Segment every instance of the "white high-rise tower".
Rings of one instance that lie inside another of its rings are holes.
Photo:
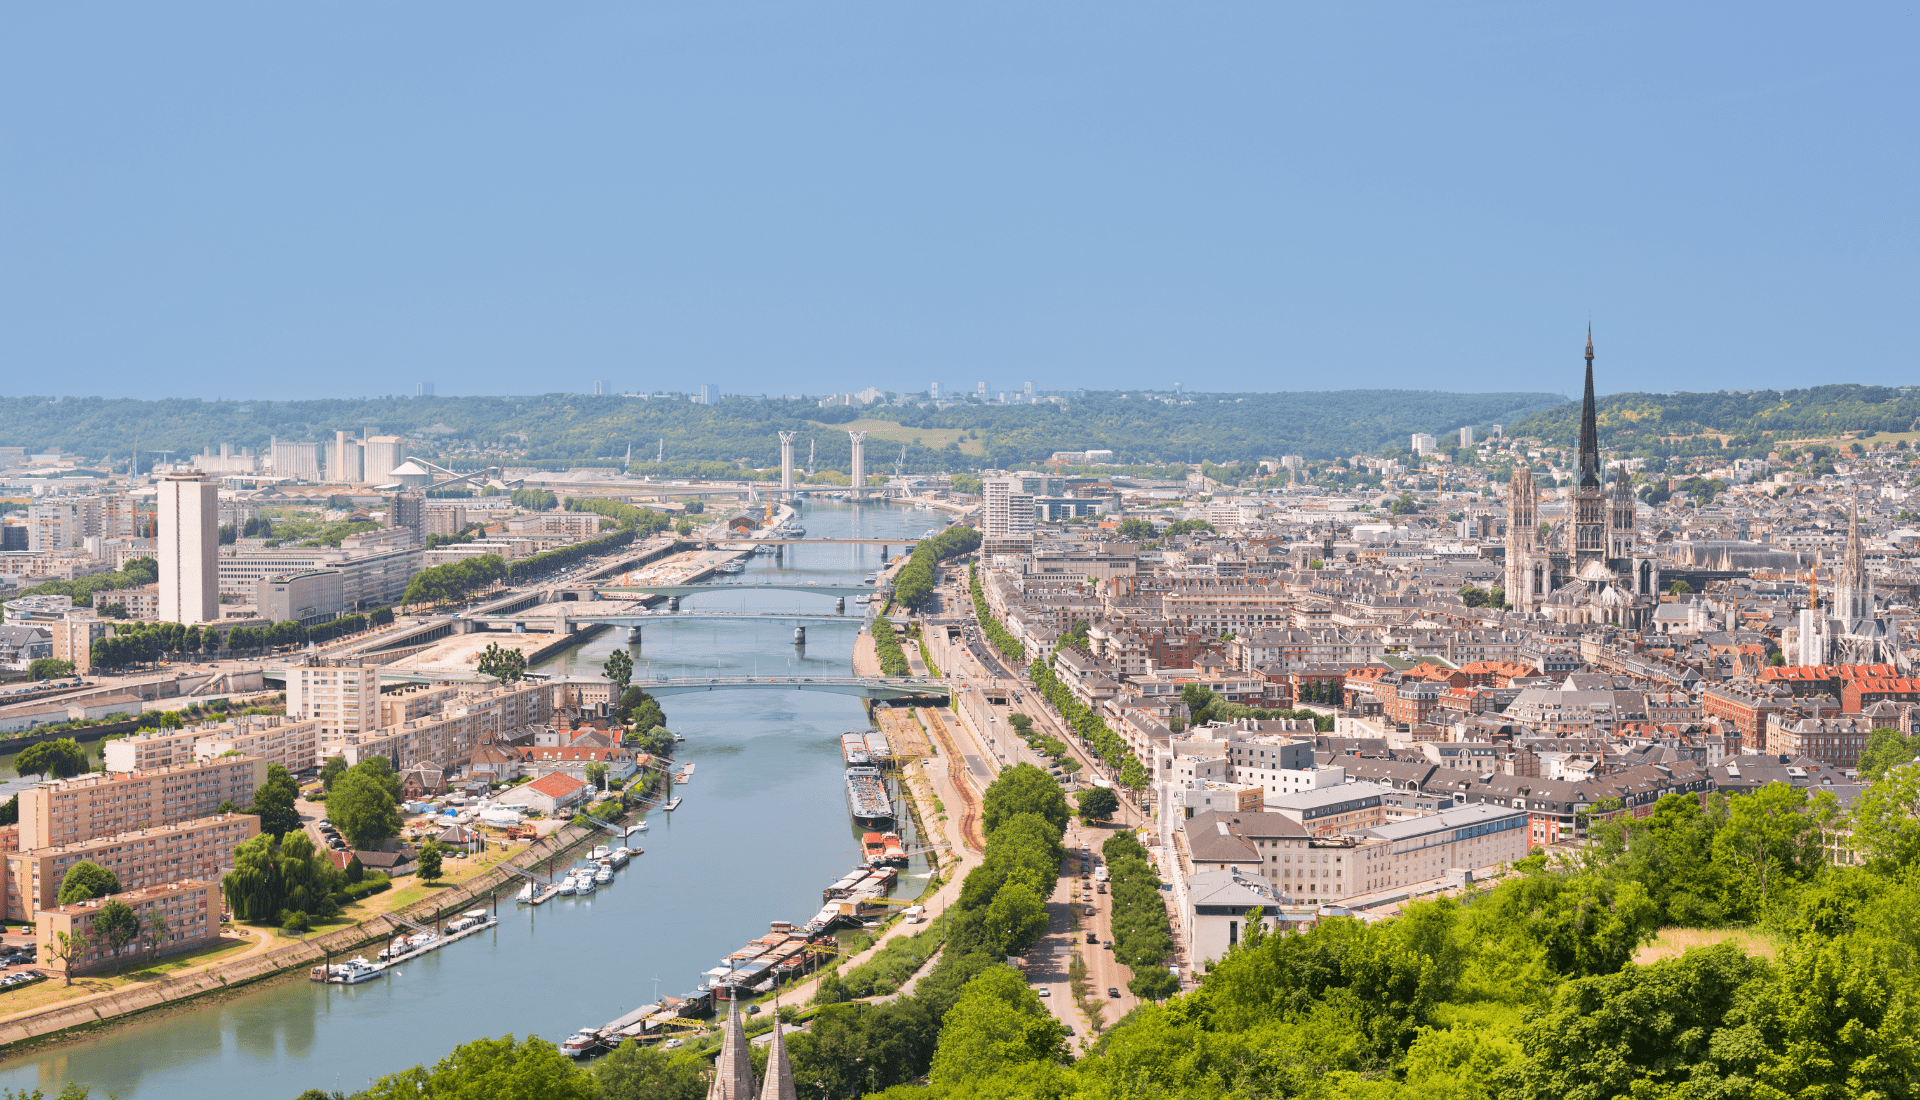
[[[864,443],[867,433],[850,431],[852,494],[850,499],[864,499],[865,484]]]
[[[217,484],[198,471],[166,473],[158,484],[159,523],[158,527],[159,603],[159,620],[189,624],[219,620],[217,557],[219,526]]]
[[[782,499],[789,501],[793,499],[794,491],[794,457],[793,444],[798,432],[782,431],[778,433],[781,447],[781,489]]]

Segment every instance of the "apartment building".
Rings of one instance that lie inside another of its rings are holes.
[[[436,688],[417,697],[400,694],[380,699],[381,725],[357,733],[322,736],[319,752],[321,761],[338,755],[352,765],[376,755],[399,761],[402,767],[425,762],[449,770],[467,765],[476,749],[490,741],[505,740],[511,731],[551,719],[554,688],[546,683],[461,689]]]
[[[111,773],[142,772],[192,762],[194,758],[194,742],[205,734],[197,728],[147,730],[106,741],[103,747],[103,757],[106,771]]]
[[[223,903],[218,882],[200,879],[184,879],[40,912],[36,921],[37,942],[43,947],[55,943],[60,934],[85,936],[88,945],[85,954],[71,960],[56,960],[44,948],[40,953],[43,966],[57,974],[79,973],[116,966],[127,957],[138,957],[148,952],[170,954],[192,949],[218,940]],[[106,937],[94,931],[93,920],[108,901],[118,901],[132,907],[144,931],[155,927],[154,917],[162,917],[167,931],[158,946],[144,935],[115,954]]]
[[[1208,585],[1183,588],[1161,595],[1161,614],[1168,622],[1213,633],[1222,633],[1288,625],[1291,621],[1295,597],[1282,585]]]
[[[260,834],[258,817],[248,814],[222,814],[168,825],[93,838],[80,842],[6,854],[2,863],[6,875],[0,886],[0,915],[11,921],[32,920],[44,907],[53,905],[68,870],[81,861],[90,861],[114,873],[124,888],[133,889],[158,885],[187,877],[217,880],[233,867],[233,849]]]
[[[45,782],[19,793],[20,850],[25,852],[212,816],[224,800],[243,806],[251,802],[254,790],[265,781],[266,761],[252,757],[230,757],[207,761],[175,765],[142,772],[107,772]]]
[[[1487,868],[1526,857],[1529,847],[1528,813],[1482,803],[1384,824],[1364,831],[1353,854],[1352,876],[1357,893],[1373,893],[1445,878],[1451,870]]]
[[[291,718],[319,721],[321,740],[351,736],[375,729],[378,724],[379,686],[378,666],[356,660],[313,656],[296,669],[288,669],[286,715]]]
[[[242,716],[232,722],[201,729],[192,749],[196,759],[211,760],[234,752],[261,759],[268,765],[278,765],[295,774],[320,767],[321,722],[316,719],[303,720],[272,716]]]
[[[1392,789],[1374,783],[1349,783],[1340,786],[1296,791],[1269,796],[1266,801],[1266,810],[1289,818],[1302,825],[1310,834],[1320,837],[1335,837],[1379,826],[1385,822],[1383,796]]]

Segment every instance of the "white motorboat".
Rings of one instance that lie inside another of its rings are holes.
[[[363,957],[356,957],[341,964],[335,964],[327,981],[336,984],[358,984],[372,980],[383,975],[386,969],[384,964],[371,962]]]
[[[515,896],[515,902],[527,903],[532,901],[536,895],[536,888],[535,883],[529,879],[519,892]]]
[[[623,847],[614,850],[610,858],[612,865],[617,869],[622,868],[632,858],[633,850]]]
[[[590,895],[596,891],[596,884],[592,875],[583,873],[574,877],[575,891],[576,895]]]
[[[598,845],[592,849],[589,856],[589,860],[596,863],[608,857],[610,853],[610,848],[606,845]]]
[[[558,896],[572,896],[577,892],[573,878],[569,877],[560,880],[557,884]]]
[[[615,874],[610,862],[597,870],[594,875],[594,880],[597,885],[606,885],[614,882]]]
[[[559,1047],[560,1051],[570,1057],[579,1058],[592,1053],[601,1046],[597,1032],[592,1029],[583,1029],[562,1042]]]

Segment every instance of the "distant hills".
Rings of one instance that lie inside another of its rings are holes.
[[[942,409],[895,405],[821,407],[811,400],[729,397],[709,407],[678,400],[568,394],[517,397],[437,397],[307,401],[244,401],[0,398],[0,444],[124,459],[138,435],[140,450],[191,453],[222,443],[262,450],[271,439],[325,441],[337,430],[406,435],[417,451],[458,460],[469,442],[512,441],[517,457],[534,464],[582,462],[634,452],[636,460],[651,458],[663,439],[670,461],[778,463],[778,430],[802,432],[801,455],[814,442],[822,466],[846,470],[849,426],[869,431],[869,469],[891,468],[904,446],[909,471],[1028,466],[1060,450],[1110,449],[1122,463],[1229,462],[1293,453],[1322,458],[1406,446],[1412,432],[1448,433],[1466,425],[1506,424],[1565,401],[1550,393],[1458,394],[1392,390],[1351,390],[1328,392],[1174,395],[1090,391],[1062,405],[963,405]]]
[[[1462,426],[1504,425],[1508,432],[1572,446],[1578,434],[1578,404],[1551,393],[1456,393],[1361,389],[1337,391],[1249,394],[1189,394],[1089,391],[1062,405],[966,405],[940,409],[895,405],[820,407],[812,400],[730,397],[708,407],[677,399],[558,394],[511,397],[400,397],[305,401],[231,401],[0,397],[0,444],[123,460],[138,439],[141,452],[193,453],[224,443],[262,451],[271,439],[325,441],[337,430],[408,436],[415,451],[458,465],[483,465],[482,451],[530,465],[562,465],[623,457],[631,445],[636,462],[652,458],[662,442],[670,463],[769,466],[778,463],[778,431],[801,432],[800,454],[813,444],[820,467],[846,469],[849,427],[867,431],[869,469],[890,469],[902,454],[908,471],[1028,466],[1060,450],[1109,449],[1126,464],[1221,463],[1297,454],[1313,458],[1404,450],[1413,432],[1429,432],[1444,441]],[[1720,435],[1736,446],[1758,445],[1764,436],[1832,436],[1848,430],[1906,431],[1920,418],[1920,390],[1831,384],[1806,390],[1612,395],[1598,402],[1603,444],[1632,451],[1660,447],[1662,437]]]
[[[1727,447],[1757,447],[1764,438],[1830,438],[1848,431],[1901,432],[1912,430],[1920,413],[1920,388],[1836,384],[1796,390],[1725,391],[1704,393],[1618,393],[1596,400],[1596,419],[1601,445],[1627,450],[1646,449],[1665,438],[1713,434],[1726,437]],[[1547,441],[1573,447],[1579,438],[1580,405],[1571,401],[1543,410],[1510,427],[1511,434],[1537,436]]]

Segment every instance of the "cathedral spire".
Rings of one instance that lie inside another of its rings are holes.
[[[707,1094],[708,1100],[754,1100],[755,1086],[751,1069],[750,1054],[739,1010],[738,989],[728,1001],[728,1014],[723,1029],[722,1046],[715,1063],[715,1071]]]
[[[1593,372],[1594,356],[1590,324],[1585,354],[1586,367],[1579,447],[1579,487],[1597,487],[1601,486],[1597,439],[1597,432]]]
[[[760,1100],[798,1100],[789,1058],[785,1049],[783,1034],[786,1025],[781,1022],[778,1001],[776,997],[774,1012],[774,1028],[761,1093]]]

